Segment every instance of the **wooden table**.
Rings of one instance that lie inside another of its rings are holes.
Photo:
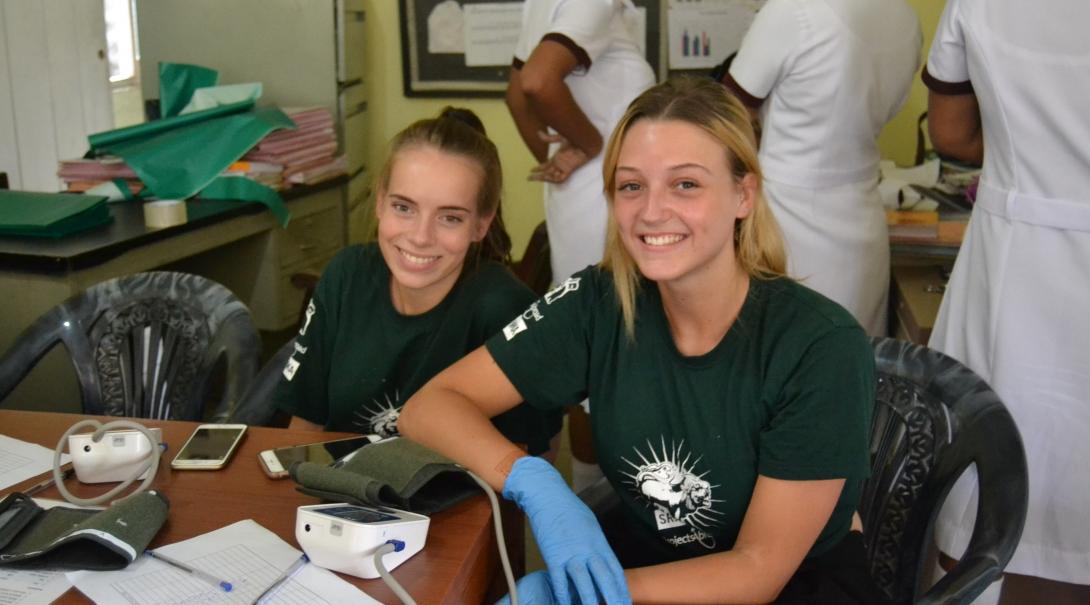
[[[168,462],[198,424],[193,422],[140,420],[145,426],[162,428],[164,441],[171,447],[160,463],[160,469],[154,485],[170,500],[169,518],[152,543],[152,548],[191,538],[247,518],[252,519],[298,548],[294,535],[295,509],[318,501],[297,491],[292,480],[271,480],[259,469],[258,452],[269,448],[351,436],[343,433],[322,433],[251,426],[232,462],[222,471],[173,471]],[[425,548],[392,572],[394,576],[419,604],[482,603],[493,596],[495,582],[502,578],[487,498],[481,495],[433,516]],[[88,416],[24,411],[0,410],[0,433],[52,448],[71,425]],[[341,574],[346,579],[383,603],[400,603],[381,580],[365,580]],[[85,497],[106,492],[107,485],[85,486],[70,478],[67,485],[74,494]],[[90,602],[73,588],[56,603],[86,603]],[[36,495],[45,498],[60,498],[56,490],[51,488]],[[4,491],[26,488],[42,479],[37,477]]]

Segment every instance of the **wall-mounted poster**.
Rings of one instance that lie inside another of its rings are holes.
[[[509,71],[520,29],[523,2],[519,0],[399,0],[400,13],[404,92],[408,97],[502,96],[506,88]],[[660,74],[661,55],[660,24],[664,15],[661,6],[664,0],[633,0],[643,17],[637,25],[649,64]]]
[[[668,17],[668,46],[669,69],[676,70],[711,69],[740,48],[741,42],[763,0],[669,0]]]

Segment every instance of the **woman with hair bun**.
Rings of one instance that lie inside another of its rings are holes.
[[[403,402],[438,372],[478,346],[524,309],[534,296],[505,266],[511,245],[501,217],[502,172],[498,153],[477,116],[469,110],[448,107],[436,118],[418,121],[396,135],[376,184],[377,242],[347,247],[330,262],[319,283],[274,397],[277,407],[293,416],[290,427],[394,435]],[[549,440],[559,431],[560,415],[520,405],[495,419],[495,426],[508,438],[537,455],[549,449]]]

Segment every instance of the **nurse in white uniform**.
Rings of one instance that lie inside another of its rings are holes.
[[[1007,567],[1003,602],[1090,603],[1090,414],[1090,114],[1087,109],[1090,96],[1090,4],[1083,0],[948,0],[923,74],[930,91],[929,120],[933,146],[941,152],[984,164],[976,204],[929,345],[958,359],[987,380],[1014,415],[1026,447],[1030,492],[1028,516],[1019,547]],[[975,511],[976,475],[964,477],[951,492],[937,524],[937,537],[941,551],[958,558],[969,540]]]
[[[524,3],[522,29],[516,48],[507,94],[507,104],[525,143],[541,164],[531,176],[545,181],[545,210],[554,283],[560,283],[575,272],[600,261],[604,250],[607,209],[601,171],[601,148],[630,102],[654,83],[654,76],[634,37],[636,12],[630,0],[529,0]],[[547,130],[559,135],[546,141],[538,134]]]
[[[765,174],[765,192],[785,236],[789,274],[848,309],[871,335],[886,335],[889,258],[888,230],[877,188],[879,154],[876,142],[879,132],[903,105],[919,63],[922,41],[916,12],[903,0],[768,0],[753,22],[723,81],[754,111],[759,110],[762,127],[759,158]]]

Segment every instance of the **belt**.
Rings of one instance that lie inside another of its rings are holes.
[[[1034,225],[1059,229],[1090,232],[1090,202],[1041,197],[999,188],[981,181],[978,187],[978,194],[975,206],[992,214],[1012,220]]]

